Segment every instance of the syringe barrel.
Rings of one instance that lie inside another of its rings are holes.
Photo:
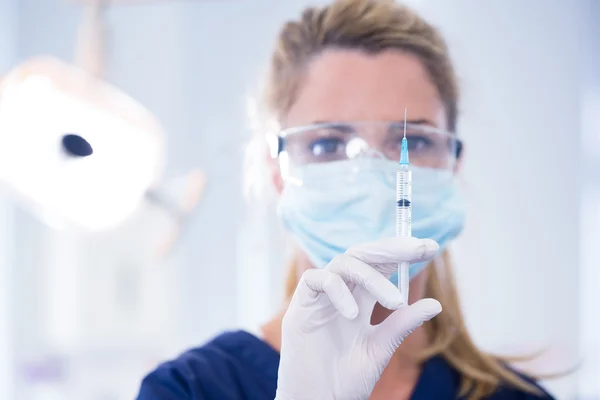
[[[397,194],[396,198],[397,202],[396,211],[396,236],[412,236],[411,230],[412,192],[412,179],[411,172],[406,166],[401,166],[399,171],[397,172],[396,183]],[[398,288],[402,297],[402,306],[408,305],[409,283],[410,278],[409,274],[410,262],[403,262],[398,265]]]
[[[411,236],[411,225],[412,203],[411,205],[412,198],[411,193],[412,182],[411,171],[402,167],[397,173],[396,186],[397,192],[396,201],[397,199],[396,216],[396,236]]]

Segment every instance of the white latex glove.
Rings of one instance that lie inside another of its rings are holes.
[[[435,299],[425,299],[399,309],[402,300],[398,290],[388,279],[402,261],[414,263],[433,258],[439,247],[433,240],[408,237],[394,237],[350,248],[342,255],[337,257],[324,269],[311,269],[304,273],[283,319],[281,353],[276,400],[363,400],[367,399],[398,346],[412,331],[441,312],[441,304]],[[383,322],[375,327],[370,324],[371,313],[376,302],[391,310],[398,309]]]

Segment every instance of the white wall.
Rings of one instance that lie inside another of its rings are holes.
[[[579,335],[578,315],[580,248],[579,205],[573,200],[564,205],[563,194],[581,193],[579,157],[580,114],[579,69],[582,55],[579,37],[585,3],[566,0],[505,0],[501,2],[466,0],[411,0],[447,34],[458,68],[464,93],[460,134],[468,142],[464,175],[471,208],[468,228],[456,247],[457,272],[468,323],[478,343],[491,351],[552,344],[566,360],[578,353]],[[293,16],[307,3],[303,0],[267,1],[225,2],[159,2],[113,9],[109,14],[110,42],[109,78],[144,103],[159,116],[169,134],[170,174],[198,165],[209,175],[206,195],[178,250],[178,262],[172,267],[178,287],[173,310],[176,335],[170,338],[169,348],[179,348],[200,343],[223,328],[258,323],[278,306],[280,290],[266,291],[281,283],[283,253],[275,249],[267,256],[262,249],[279,246],[278,227],[271,214],[263,225],[249,217],[238,241],[239,223],[247,217],[241,198],[242,143],[249,137],[244,112],[244,91],[255,87],[282,19]],[[18,60],[43,52],[70,59],[80,11],[70,3],[57,0],[20,0],[18,10],[9,14],[18,18]],[[31,249],[18,247],[16,256],[21,269],[16,288],[32,294],[36,270],[45,264],[25,255]],[[48,232],[24,218],[13,240],[42,247]],[[561,399],[569,399],[576,393],[577,377],[568,377],[549,385]],[[25,319],[36,319],[36,303],[31,301]],[[35,327],[35,321],[20,322],[20,330]],[[20,339],[22,349],[40,338]],[[253,255],[235,253],[237,249],[255,249]],[[82,269],[102,267],[87,263]]]
[[[600,3],[592,0],[589,5],[588,22],[583,38],[584,54],[582,65],[582,117],[583,179],[581,222],[581,274],[580,310],[581,326],[580,339],[584,364],[580,373],[580,395],[584,398],[600,398],[600,334],[600,321],[598,317],[598,305],[600,305],[600,271],[598,267],[598,243],[600,243],[600,97],[600,24]]]
[[[12,204],[0,195],[0,355],[0,399],[13,399],[14,391],[14,362],[13,341],[14,313],[12,293],[13,273],[14,264],[12,260],[14,242],[12,238],[13,214]],[[16,57],[16,25],[13,17],[16,13],[16,0],[0,0],[0,80],[3,73],[10,69]]]

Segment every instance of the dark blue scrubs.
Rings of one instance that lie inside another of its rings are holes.
[[[174,360],[161,365],[143,380],[137,400],[273,400],[275,396],[279,359],[279,354],[265,342],[245,331],[236,331],[222,334],[203,346],[188,351]],[[411,399],[416,400],[456,400],[460,384],[459,375],[447,362],[438,357],[429,360],[425,363]],[[531,400],[540,398],[512,388],[501,388],[489,400]],[[554,399],[548,395],[541,399]]]

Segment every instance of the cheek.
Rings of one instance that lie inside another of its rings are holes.
[[[280,194],[283,189],[283,181],[280,170],[279,163],[275,160],[269,157],[268,161],[269,171],[271,178],[271,180],[277,193]]]

